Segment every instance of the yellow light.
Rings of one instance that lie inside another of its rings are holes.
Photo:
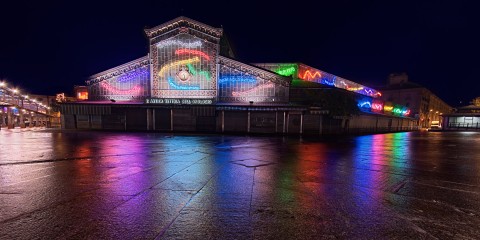
[[[160,76],[162,76],[165,70],[172,67],[186,64],[191,63],[197,62],[201,60],[200,59],[199,57],[194,57],[194,58],[183,60],[178,61],[167,64],[162,67],[158,74]]]
[[[18,89],[14,89],[13,91],[14,93],[18,93]]]
[[[6,83],[4,82],[0,82],[0,87],[6,86]]]

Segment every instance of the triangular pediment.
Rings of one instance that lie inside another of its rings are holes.
[[[175,29],[182,28],[190,28],[208,35],[212,37],[219,38],[223,35],[223,28],[215,28],[197,21],[191,19],[183,16],[181,16],[172,20],[152,28],[146,29],[145,30],[146,35],[150,38],[154,38],[157,36],[162,35],[171,31]]]

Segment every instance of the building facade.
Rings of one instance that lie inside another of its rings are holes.
[[[81,96],[88,96],[88,100],[78,102],[61,104],[62,126],[66,128],[162,131],[191,131],[318,134],[357,131],[390,131],[411,130],[415,128],[415,119],[411,118],[410,109],[392,102],[387,103],[378,99],[383,93],[371,88],[300,63],[244,63],[234,59],[223,36],[223,29],[212,27],[185,17],[180,17],[145,31],[149,41],[149,53],[143,57],[91,76],[86,82],[88,91]],[[347,108],[353,106],[353,110],[344,112],[334,111],[334,107],[342,105],[342,101]],[[305,96],[308,91],[312,97]],[[295,95],[292,102],[291,94]]]
[[[451,113],[453,112],[453,108],[428,89],[415,83],[409,82],[407,73],[401,73],[399,74],[390,74],[387,87],[382,88],[382,94],[381,99],[386,102],[394,102],[407,107],[411,110],[411,117],[417,119],[417,125],[421,128],[429,128],[433,125],[437,124],[441,125],[442,121],[443,121],[441,115]]]

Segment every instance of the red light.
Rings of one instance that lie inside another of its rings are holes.
[[[315,71],[315,73],[313,74],[309,71],[311,70],[306,70],[303,75],[304,76],[300,78],[306,80],[313,80],[316,76],[321,77],[321,73],[319,71]]]
[[[209,56],[205,53],[201,51],[188,49],[179,49],[175,51],[175,54],[179,55],[182,54],[188,54],[199,55],[207,60],[210,60],[210,56]]]

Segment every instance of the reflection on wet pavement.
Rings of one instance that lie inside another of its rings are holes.
[[[7,130],[1,129],[0,137],[0,239],[171,239],[253,239],[386,238],[473,238],[480,238],[480,133],[415,132],[316,139],[304,139],[296,137],[232,136],[209,135],[205,136],[142,133],[83,132],[21,129]]]

